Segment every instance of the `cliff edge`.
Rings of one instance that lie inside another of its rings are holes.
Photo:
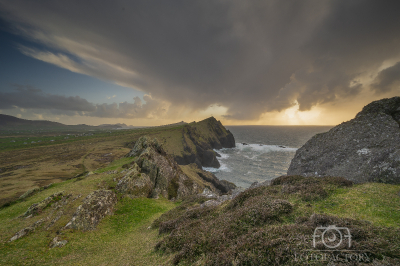
[[[394,97],[392,98],[375,101],[367,105],[358,113],[354,119],[343,123],[333,128],[328,132],[316,135],[297,151],[286,174],[290,175],[315,176],[339,176],[344,177],[356,183],[373,182],[379,182],[396,184],[400,184],[400,97]]]
[[[172,153],[176,162],[181,165],[187,165],[195,162],[199,167],[213,167],[218,168],[220,165],[217,159],[218,154],[213,149],[230,148],[235,147],[235,140],[233,134],[223,126],[221,122],[216,120],[214,117],[211,117],[196,123],[191,123],[184,126],[181,132],[181,142],[174,145],[175,150],[178,145],[180,151]],[[172,142],[167,142],[167,146],[175,144]],[[167,147],[167,151],[172,149]]]

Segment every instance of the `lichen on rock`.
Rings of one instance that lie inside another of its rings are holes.
[[[40,219],[30,226],[27,227],[17,232],[9,241],[10,242],[14,241],[25,236],[34,231],[38,227],[45,221],[44,219]]]
[[[153,184],[150,179],[149,175],[145,173],[140,173],[139,168],[135,162],[131,170],[117,183],[116,190],[121,193],[133,195],[137,197],[146,197],[150,196],[153,189]]]
[[[61,247],[65,246],[68,242],[67,240],[61,240],[58,236],[54,238],[51,242],[49,246],[50,248]]]
[[[28,216],[31,215],[33,216],[36,215],[41,212],[44,209],[53,203],[61,199],[62,196],[64,192],[58,192],[48,197],[42,201],[38,203],[36,203],[30,206],[27,211],[22,215],[26,217]]]
[[[89,194],[84,200],[82,204],[78,207],[71,220],[67,224],[63,229],[76,229],[84,231],[93,230],[105,216],[113,214],[114,207],[117,202],[117,198],[114,192],[110,190],[96,190]]]
[[[380,182],[397,184],[400,183],[400,97],[394,97],[389,99],[384,99],[370,103],[359,112],[354,119],[336,126],[326,133],[318,134],[311,138],[304,146],[297,150],[296,154],[291,163],[287,173],[289,175],[318,176],[342,176],[356,183],[371,182]]]
[[[126,156],[135,158],[133,163],[128,166],[128,171],[123,178],[119,180],[116,189],[119,192],[137,197],[150,197],[157,198],[161,195],[166,198],[171,199],[177,199],[188,195],[197,193],[197,184],[191,180],[188,176],[183,173],[181,169],[172,156],[166,154],[162,146],[157,139],[151,139],[147,136],[141,136],[136,142],[132,150]]]

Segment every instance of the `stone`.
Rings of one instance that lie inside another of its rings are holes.
[[[171,199],[180,199],[188,195],[197,194],[198,189],[198,185],[189,178],[181,169],[172,156],[166,154],[163,148],[159,143],[157,139],[151,139],[147,136],[143,136],[136,141],[133,149],[125,156],[135,158],[133,163],[129,165],[124,177],[117,183],[116,190],[122,193],[137,197],[148,197],[157,198],[161,195],[166,198]]]
[[[160,145],[157,139],[155,139],[151,140],[148,136],[142,136],[136,141],[134,146],[132,150],[125,156],[128,157],[133,157],[138,156],[143,153],[143,151],[147,150],[150,148],[154,148],[157,152],[162,153],[164,152],[165,153],[162,148],[161,143]]]
[[[270,185],[271,181],[269,180],[265,180],[267,181],[259,182],[257,181],[252,183],[248,189],[251,189],[256,188],[262,186],[266,186]]]
[[[216,198],[220,195],[218,195],[212,192],[209,188],[205,188],[201,194],[201,196],[203,196],[209,198]]]
[[[41,191],[41,189],[37,187],[32,189],[31,189],[27,191],[19,197],[20,200],[25,199],[37,193],[37,192]]]
[[[96,190],[89,194],[84,200],[82,204],[78,207],[71,220],[67,224],[63,229],[75,229],[85,231],[94,230],[102,219],[107,215],[113,214],[114,207],[117,202],[117,198],[114,192],[110,190]]]
[[[17,232],[8,242],[11,242],[23,237],[27,235],[32,232],[45,221],[44,219],[40,219],[30,226],[23,229]]]
[[[400,97],[394,97],[392,98],[375,101],[367,105],[358,113],[354,119],[343,123],[333,128],[325,133],[318,134],[313,137],[302,147],[297,150],[296,154],[292,160],[287,175],[318,176],[339,176],[350,180],[356,183],[373,182],[379,182],[395,184],[400,184],[400,130],[399,126],[400,122]]]
[[[119,181],[116,187],[116,191],[126,194],[130,194],[136,197],[149,197],[152,192],[154,184],[151,181],[149,175],[144,173],[140,173],[137,167],[136,167],[130,171],[121,179]]]
[[[43,208],[44,209],[53,203],[61,199],[64,192],[58,192],[48,197],[42,201],[38,203],[36,203],[30,206],[26,212],[22,215],[26,217],[30,215],[34,216],[42,212]]]
[[[51,242],[49,246],[50,248],[61,247],[65,246],[68,242],[67,240],[61,240],[58,236],[54,238]]]

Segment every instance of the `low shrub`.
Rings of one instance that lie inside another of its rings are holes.
[[[161,216],[152,226],[159,226],[159,233],[166,235],[155,247],[156,251],[174,254],[173,263],[186,265],[196,263],[200,265],[304,265],[309,263],[297,259],[298,254],[309,254],[313,247],[313,237],[316,227],[326,227],[330,225],[348,228],[352,234],[351,247],[346,246],[345,240],[337,248],[345,248],[347,253],[355,255],[359,250],[366,250],[370,261],[376,263],[384,259],[395,264],[400,264],[400,229],[390,230],[386,228],[375,227],[369,222],[320,214],[305,215],[296,210],[300,205],[308,207],[310,201],[318,201],[330,195],[332,188],[347,187],[353,184],[341,178],[307,178],[299,176],[290,177],[280,177],[272,182],[271,186],[263,186],[246,190],[228,203],[215,207],[200,208],[198,204],[201,200],[192,198],[177,208]],[[314,247],[320,250],[327,250],[320,238]],[[288,200],[293,199],[292,195],[297,195],[300,201],[293,204]],[[325,261],[314,265],[328,265],[329,261]]]

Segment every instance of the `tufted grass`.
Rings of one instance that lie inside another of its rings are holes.
[[[336,190],[327,198],[323,201],[315,203],[314,211],[320,213],[326,213],[336,215],[340,217],[348,217],[359,220],[366,220],[372,222],[374,225],[390,227],[400,227],[400,185],[394,185],[379,183],[367,183],[355,185],[351,188],[340,188]]]
[[[5,242],[9,239],[9,233],[3,234],[0,244],[0,265],[159,265],[168,260],[168,256],[161,256],[152,250],[158,239],[157,229],[147,229],[155,219],[165,212],[177,206],[178,203],[171,202],[163,198],[157,199],[138,198],[134,199],[122,198],[117,205],[114,215],[104,218],[96,230],[87,232],[74,231],[70,230],[62,231],[59,236],[64,240],[68,240],[68,244],[62,248],[49,249],[49,243],[57,234],[39,227],[34,233],[10,243]],[[12,216],[24,210],[28,203],[23,206],[7,214]],[[1,230],[16,230],[11,228],[5,228],[3,224]],[[3,221],[5,214],[1,213],[0,219]],[[24,225],[19,223],[18,228]]]
[[[367,250],[371,260],[385,260],[393,265],[400,263],[400,226],[399,211],[400,205],[399,186],[373,183],[358,185],[353,185],[344,179],[331,177],[327,178],[307,178],[296,176],[275,178],[271,186],[249,189],[229,202],[217,207],[200,208],[185,202],[180,206],[164,214],[152,224],[159,229],[159,233],[163,238],[154,248],[161,254],[174,255],[172,263],[177,265],[308,265],[307,262],[299,262],[294,259],[296,254],[307,254],[312,248],[312,235],[317,226],[335,225],[339,227],[348,227],[352,235],[352,251],[354,255],[360,250]],[[327,261],[314,265],[327,265]]]

